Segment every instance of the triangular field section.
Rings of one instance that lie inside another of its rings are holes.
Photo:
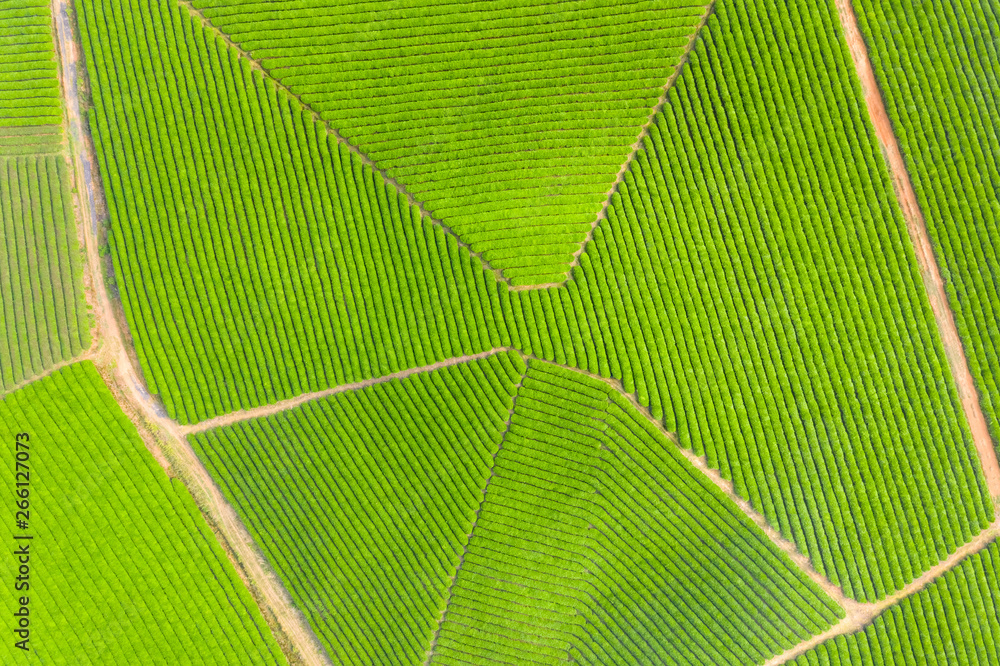
[[[412,0],[391,3],[326,0],[257,3],[246,0],[195,0],[194,6],[333,128],[381,167],[513,285],[561,283],[599,213],[621,167],[690,42],[705,11],[705,3],[639,0],[557,3],[523,0],[511,3],[456,2],[430,5]]]

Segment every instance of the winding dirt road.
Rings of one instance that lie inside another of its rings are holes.
[[[927,294],[979,458],[991,498],[996,502],[1000,496],[1000,467],[958,332],[923,216],[868,56],[868,52],[850,0],[835,0],[847,43],[859,77],[869,114],[889,168],[898,200],[910,234]]]
[[[922,590],[946,573],[960,564],[968,557],[984,549],[1000,537],[1000,520],[997,520],[977,535],[970,541],[961,546],[947,558],[936,565],[895,593],[877,602],[862,604],[855,603],[855,607],[848,610],[845,618],[825,632],[816,635],[765,662],[762,666],[779,666],[788,662],[826,641],[840,635],[851,634],[863,629],[891,606]]]
[[[920,271],[950,367],[981,464],[989,492],[995,505],[1000,497],[1000,467],[958,333],[921,210],[869,59],[867,49],[850,0],[835,0],[847,45],[859,77],[869,115],[889,168],[897,198],[911,237]],[[843,620],[827,631],[799,644],[766,662],[763,666],[780,666],[831,638],[860,631],[889,607],[918,592],[962,562],[967,557],[981,551],[1000,537],[1000,516],[996,521],[946,558],[894,594],[878,602],[854,605]]]
[[[110,298],[100,255],[100,226],[97,212],[103,203],[103,193],[95,181],[96,165],[92,140],[83,129],[79,91],[81,80],[79,47],[74,38],[68,0],[53,0],[52,6],[60,64],[61,85],[66,106],[71,155],[77,189],[77,215],[82,228],[86,259],[84,280],[95,319],[94,339],[96,348],[84,356],[92,358],[124,411],[136,425],[154,456],[169,472],[173,463],[204,511],[220,530],[228,546],[237,556],[237,566],[249,578],[251,589],[263,598],[265,615],[272,615],[285,637],[295,650],[293,660],[312,666],[328,666],[332,663],[301,613],[293,605],[287,591],[257,549],[251,537],[181,433],[178,424],[171,420],[145,387],[131,345],[126,343],[127,332],[123,315]]]

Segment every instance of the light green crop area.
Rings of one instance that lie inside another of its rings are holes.
[[[69,167],[62,156],[0,158],[0,313],[0,394],[59,362],[72,358],[90,345],[90,318],[84,298],[82,283],[82,255],[79,245],[68,178]]]
[[[44,0],[7,0],[0,4],[0,156],[52,153],[60,150],[62,113],[52,34],[51,3]]]
[[[991,522],[991,505],[887,171],[866,111],[832,3],[720,0],[582,256],[571,280],[559,288],[513,291],[350,151],[271,78],[259,71],[188,7],[172,2],[80,0],[82,27],[95,105],[92,115],[108,197],[116,275],[143,371],[171,415],[185,423],[503,346],[617,380],[670,431],[714,467],[826,576],[853,598],[871,601],[899,589]]]
[[[134,426],[122,412],[89,360],[69,366],[0,399],[0,437],[9,446],[10,464],[3,464],[3,487],[15,489],[15,434],[28,434],[17,481],[28,483],[27,529],[15,529],[13,491],[0,530],[6,547],[13,548],[16,535],[30,535],[30,558],[29,587],[21,591],[28,599],[31,631],[27,653],[16,648],[10,632],[0,647],[0,660],[5,664],[206,664],[275,665],[287,663],[257,607],[182,482],[170,480],[147,451]],[[10,555],[0,558],[0,574],[13,585],[18,562]],[[17,594],[4,594],[3,611],[8,619],[19,606]]]
[[[516,0],[511,2],[334,0],[309,1],[197,0],[193,4],[336,130],[364,152],[515,285],[561,282],[566,278],[572,258],[595,221],[610,188],[696,28],[707,3],[685,0],[574,0],[567,2]]]
[[[646,418],[605,383],[576,372],[509,353],[340,394],[276,415],[196,435],[193,445],[259,543],[335,661],[346,664],[417,664],[430,652],[432,664],[583,663],[681,663],[756,664],[829,626],[841,612],[721,491],[704,478]]]

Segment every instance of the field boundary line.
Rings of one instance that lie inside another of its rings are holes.
[[[441,630],[447,618],[453,591],[463,566],[483,508],[487,498],[488,489],[495,475],[496,463],[510,429],[519,393],[528,371],[527,365],[515,387],[512,403],[505,426],[500,438],[497,450],[493,455],[489,472],[482,490],[482,497],[475,513],[470,530],[453,577],[446,592],[445,601],[437,627],[430,642],[427,654],[423,664],[427,666],[432,662]]]
[[[96,356],[97,346],[94,341],[90,346],[75,356],[58,362],[36,374],[21,380],[8,389],[0,391],[0,399],[33,383],[41,380],[70,365],[87,360],[93,360]]]
[[[869,58],[867,46],[859,28],[851,0],[835,0],[847,46],[856,69],[870,118],[889,170],[899,205],[906,222],[919,268],[949,366],[978,455],[989,493],[994,502],[1000,497],[1000,464],[981,408],[977,390],[966,357],[926,226],[894,129],[885,108],[881,92]]]
[[[784,538],[778,530],[771,526],[765,517],[754,509],[750,502],[736,493],[732,482],[724,478],[719,471],[709,466],[705,457],[696,455],[691,449],[685,447],[680,443],[677,434],[666,429],[661,421],[654,417],[647,407],[641,404],[633,393],[627,392],[619,380],[602,377],[588,371],[539,358],[526,354],[528,358],[578,372],[605,383],[628,400],[656,429],[675,445],[681,454],[700,472],[717,487],[756,525],[760,528],[771,542],[788,556],[794,565],[804,573],[848,614],[862,611],[868,604],[851,599],[844,594],[840,587],[815,570],[807,556],[800,552],[794,542]]]
[[[863,630],[891,607],[926,588],[939,578],[959,565],[969,557],[980,552],[993,543],[1000,535],[1000,518],[992,523],[970,540],[962,545],[947,557],[896,592],[879,601],[862,605],[856,614],[850,614],[827,631],[816,635],[765,662],[762,666],[780,666],[829,640],[838,636],[856,633]]]
[[[185,436],[247,420],[269,416],[297,407],[305,403],[325,398],[342,392],[359,389],[374,385],[408,377],[412,375],[436,370],[442,368],[482,359],[501,353],[511,351],[512,347],[500,347],[473,354],[453,357],[427,365],[410,368],[385,375],[355,382],[337,385],[323,390],[298,395],[294,397],[247,410],[237,410],[190,425],[178,425],[179,432]]]
[[[265,616],[272,615],[268,627],[280,644],[282,636],[292,646],[292,663],[304,663],[310,666],[330,666],[332,662],[307,623],[291,602],[290,595],[258,552],[249,533],[178,429],[178,424],[169,418],[144,385],[123,313],[116,312],[105,276],[99,251],[100,237],[99,210],[105,210],[102,192],[97,182],[97,163],[91,137],[85,132],[81,115],[80,85],[85,85],[85,70],[81,71],[80,47],[74,34],[70,0],[52,0],[52,15],[55,28],[58,68],[67,124],[65,133],[76,190],[75,211],[78,228],[82,230],[82,248],[85,253],[85,290],[93,310],[92,347],[89,354],[122,410],[137,429],[151,454],[167,472],[171,474],[171,464],[160,445],[165,446],[180,469],[182,479],[209,525],[216,524],[220,532],[213,532],[229,556],[230,549],[236,554],[231,563]]]
[[[568,267],[566,279],[560,282],[518,286],[510,286],[511,291],[522,291],[560,287],[573,280],[573,269],[579,265],[581,256],[592,240],[595,231],[602,221],[606,220],[612,199],[623,181],[625,174],[629,171],[645,140],[649,135],[649,130],[658,114],[666,103],[669,93],[689,60],[690,55],[710,17],[714,12],[716,0],[710,0],[704,7],[700,20],[696,25],[673,71],[663,86],[659,97],[641,128],[629,154],[621,166],[614,180],[606,194],[600,210],[597,214],[585,238],[574,253]]]
[[[890,607],[926,588],[938,578],[957,566],[968,557],[983,550],[1000,537],[1000,516],[942,560],[895,592],[876,602],[860,602],[846,596],[841,589],[813,568],[809,558],[798,550],[794,542],[787,540],[746,500],[736,493],[732,482],[723,478],[719,471],[709,466],[705,457],[696,455],[692,450],[683,446],[675,433],[668,431],[632,393],[627,392],[619,380],[604,377],[582,369],[524,354],[526,358],[576,371],[607,384],[622,395],[652,424],[677,447],[681,454],[714,484],[746,515],[752,520],[777,547],[788,555],[790,560],[845,611],[845,617],[826,631],[815,635],[764,662],[763,666],[779,666],[830,638],[862,630]]]
[[[391,176],[359,147],[353,144],[322,118],[317,111],[266,69],[260,61],[254,58],[238,44],[232,40],[230,36],[218,27],[199,10],[193,6],[189,0],[176,0],[178,4],[185,8],[196,18],[217,35],[242,58],[249,62],[251,67],[259,71],[278,87],[294,99],[339,142],[360,158],[364,164],[373,169],[388,184],[405,197],[410,205],[417,207],[423,218],[438,226],[457,240],[459,247],[463,248],[480,261],[484,269],[493,273],[498,280],[511,288],[509,279],[504,276],[500,270],[494,267],[479,253],[472,250],[471,246],[467,243],[443,221],[433,216],[426,208],[423,202],[419,200],[395,178]]]
[[[672,72],[663,86],[656,103],[641,128],[629,154],[621,166],[604,198],[602,205],[585,237],[574,252],[566,271],[566,278],[558,282],[514,286],[501,270],[495,267],[478,252],[474,251],[466,241],[447,224],[430,213],[423,202],[419,200],[400,182],[389,174],[358,146],[354,144],[333,127],[309,104],[265,68],[263,64],[232,39],[230,35],[217,26],[188,0],[175,0],[204,25],[217,34],[244,59],[294,99],[306,110],[333,136],[361,159],[363,163],[375,170],[385,181],[405,197],[410,205],[417,207],[423,217],[455,238],[459,245],[480,261],[484,269],[490,272],[511,291],[558,288],[573,280],[573,269],[579,265],[580,257],[592,240],[595,229],[606,217],[612,198],[641,148],[655,118],[666,102],[669,92],[682,72],[703,29],[714,11],[716,0],[710,0],[706,3],[692,3],[692,6],[703,6],[703,12]]]

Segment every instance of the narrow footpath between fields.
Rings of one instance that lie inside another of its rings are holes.
[[[511,350],[508,346],[474,354],[449,358],[442,361],[352,383],[338,385],[324,390],[299,395],[292,398],[246,410],[238,410],[191,425],[177,426],[178,433],[184,436],[246,420],[268,416],[297,407],[307,402],[331,396],[341,392],[359,389],[424,372],[428,372],[442,368],[478,360]]]
[[[854,602],[854,608],[848,609],[846,617],[827,631],[812,637],[765,662],[762,666],[779,666],[788,662],[826,641],[840,635],[851,634],[862,630],[890,607],[921,591],[940,577],[963,562],[966,558],[983,550],[1000,537],[1000,518],[958,549],[954,553],[896,592],[877,602],[861,604]]]
[[[845,39],[859,78],[869,115],[892,177],[896,195],[910,235],[925,288],[978,455],[990,495],[995,505],[1000,497],[1000,467],[967,362],[924,220],[909,174],[883,100],[854,11],[851,0],[836,0]],[[763,666],[780,666],[831,638],[860,631],[889,607],[918,592],[962,562],[967,557],[984,549],[1000,536],[1000,516],[992,524],[941,562],[897,592],[878,602],[845,607],[847,614],[843,620],[826,632],[815,636],[766,662]]]
[[[250,584],[263,597],[266,615],[271,614],[297,653],[299,662],[311,666],[328,666],[332,663],[301,613],[294,606],[287,591],[256,548],[251,536],[182,435],[176,422],[170,420],[145,387],[131,343],[126,344],[127,326],[119,305],[116,309],[109,295],[100,252],[100,226],[97,212],[99,202],[103,207],[103,192],[95,182],[96,164],[92,139],[83,129],[79,91],[83,76],[79,45],[75,39],[70,17],[70,0],[52,0],[62,93],[64,97],[75,185],[78,222],[82,231],[86,256],[84,283],[95,320],[92,349],[73,360],[92,359],[123,410],[135,424],[154,456],[165,469],[171,466],[160,447],[168,449],[185,482],[199,486],[191,489],[196,498],[203,498],[202,507],[221,531],[228,545],[235,553]]]

